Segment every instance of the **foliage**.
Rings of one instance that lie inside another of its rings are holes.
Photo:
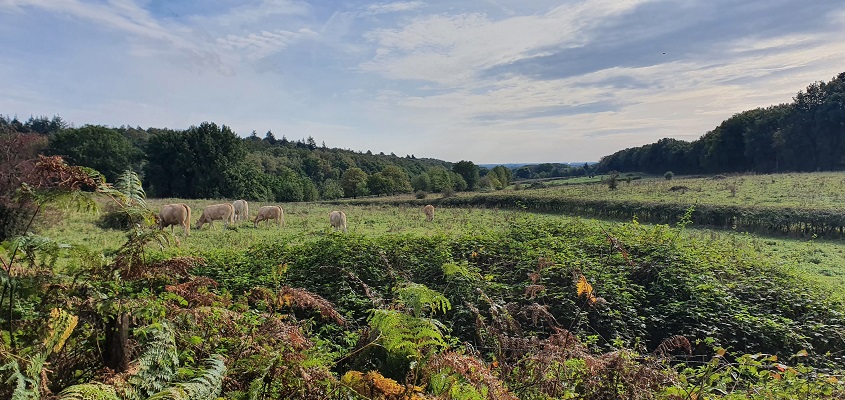
[[[341,187],[343,188],[345,197],[358,197],[366,195],[369,193],[368,182],[368,175],[361,168],[350,168],[344,172],[341,181]]]
[[[463,160],[453,165],[452,171],[456,173],[462,177],[466,184],[466,190],[475,190],[476,185],[479,179],[479,168],[474,163],[470,161]]]
[[[50,137],[49,150],[51,154],[60,155],[72,164],[92,168],[100,172],[109,182],[116,182],[121,172],[138,166],[142,156],[142,152],[133,146],[131,142],[115,130],[105,126],[93,125],[86,125],[80,128],[71,128],[62,130]]]
[[[222,356],[215,355],[205,361],[205,370],[198,376],[185,383],[177,383],[167,387],[163,390],[149,397],[148,400],[214,400],[218,398],[222,389],[222,382],[227,370]]]
[[[667,138],[644,146],[625,149],[602,158],[598,166],[598,170],[642,171],[656,174],[668,170],[684,173],[709,173],[753,171],[758,172],[838,170],[843,167],[842,156],[845,152],[845,144],[840,137],[842,123],[845,119],[842,100],[845,93],[845,73],[840,73],[828,82],[816,82],[796,94],[791,103],[750,110],[733,115],[695,141],[687,142]]]
[[[233,131],[225,125],[221,126],[208,122],[204,122],[197,126],[193,126],[184,132],[168,131],[152,136],[149,140],[146,151],[147,161],[144,172],[151,190],[156,196],[163,197],[179,196],[193,198],[209,198],[226,196],[234,198],[241,197],[241,193],[232,192],[238,185],[234,184],[240,177],[229,173],[242,162],[246,153],[243,143]]]

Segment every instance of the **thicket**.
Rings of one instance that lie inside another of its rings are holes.
[[[816,82],[796,94],[791,103],[783,104],[741,112],[729,118],[697,140],[689,142],[668,138],[644,146],[625,149],[602,158],[597,167],[601,171],[641,171],[656,174],[669,170],[686,174],[736,172],[752,171],[762,173],[785,171],[799,171],[840,170],[845,168],[845,141],[841,140],[845,132],[845,73],[841,73],[828,82]]]

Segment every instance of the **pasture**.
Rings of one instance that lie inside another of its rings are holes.
[[[373,237],[396,235],[431,236],[458,236],[502,231],[529,216],[534,220],[558,224],[581,223],[607,229],[619,223],[586,218],[504,209],[437,207],[433,222],[427,222],[421,207],[407,204],[393,205],[377,201],[368,205],[309,203],[280,203],[284,210],[285,227],[279,228],[271,221],[262,221],[256,229],[252,223],[258,208],[276,203],[250,202],[251,218],[225,230],[220,220],[199,230],[194,228],[204,206],[229,201],[223,200],[149,199],[148,204],[152,210],[158,210],[162,205],[184,202],[192,208],[191,236],[186,240],[178,227],[174,227],[174,246],[150,249],[169,256],[201,254],[215,250],[243,250],[252,246],[259,247],[274,243],[300,243],[323,237],[332,232],[327,218],[331,210],[344,210],[349,220],[349,234]],[[762,259],[795,272],[805,279],[819,283],[828,288],[833,296],[845,300],[845,241],[753,235],[732,231],[707,229],[691,225],[683,233],[684,237],[703,242],[725,241],[738,248],[749,249],[759,254]],[[47,227],[40,233],[64,243],[84,246],[94,251],[108,254],[118,249],[126,240],[125,234],[118,230],[100,228],[96,224],[105,211],[89,212],[68,208],[61,211],[66,216],[63,223]]]
[[[593,180],[591,184],[575,184],[557,185],[543,189],[528,189],[524,194],[543,198],[556,197],[608,200],[627,200],[647,202],[744,206],[789,207],[828,209],[840,209],[845,203],[845,172],[818,172],[812,173],[761,174],[701,176],[677,176],[669,181],[661,177],[645,178],[627,181],[625,174],[619,175],[617,188],[612,190],[605,184]],[[473,196],[467,193],[462,196]]]

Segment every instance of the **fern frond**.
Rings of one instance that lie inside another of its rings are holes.
[[[50,238],[31,233],[25,235],[16,237],[10,241],[11,246],[20,250],[23,257],[28,263],[30,267],[48,267],[52,268],[65,250],[73,248],[68,244],[59,242]],[[28,271],[33,274],[36,271]]]
[[[35,400],[39,399],[39,394],[37,390],[38,384],[35,380],[24,375],[21,371],[17,360],[12,359],[10,362],[0,367],[0,371],[8,370],[12,372],[5,383],[14,385],[15,388],[12,394],[11,400]]]
[[[376,309],[371,311],[369,322],[370,326],[379,332],[382,344],[387,351],[405,356],[419,358],[427,347],[447,347],[441,330],[443,325],[432,319],[415,317],[395,310]]]
[[[176,383],[153,395],[147,400],[216,400],[222,390],[222,382],[227,370],[223,357],[215,354],[205,361],[206,368],[201,375],[185,383]]]
[[[294,288],[285,286],[279,292],[276,301],[279,307],[295,307],[308,310],[315,310],[319,312],[323,318],[333,320],[339,325],[343,326],[346,322],[342,316],[336,311],[332,303],[318,295],[310,292],[304,289]]]
[[[123,195],[124,204],[129,205],[138,205],[142,207],[146,207],[146,194],[143,188],[142,183],[137,173],[131,170],[126,170],[118,177],[114,185],[114,188]]]
[[[451,309],[451,305],[448,299],[437,291],[430,289],[424,285],[415,283],[408,283],[396,289],[398,302],[403,305],[412,309],[414,316],[418,317],[422,315],[425,310],[429,310],[433,314],[439,312],[444,313]]]
[[[48,355],[53,352],[59,352],[77,324],[78,322],[78,317],[58,308],[53,308],[50,314],[49,327],[49,331],[44,343]]]
[[[59,393],[59,400],[120,400],[113,386],[98,382],[93,382],[91,383],[81,384],[70,386]]]
[[[141,400],[164,389],[172,380],[175,375],[179,365],[178,355],[173,332],[167,323],[163,323],[149,330],[150,338],[146,345],[146,349],[138,359],[138,372],[128,378],[129,388],[126,394],[127,398],[133,400]]]

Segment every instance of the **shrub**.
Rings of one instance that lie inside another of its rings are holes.
[[[112,210],[105,213],[100,217],[96,223],[97,226],[103,229],[130,230],[135,224],[141,224],[145,221],[142,215],[134,215],[129,213],[124,210],[118,210]]]
[[[667,180],[672,180],[674,176],[674,173],[672,171],[668,171],[664,174],[664,178]]]
[[[419,190],[415,192],[415,197],[418,199],[424,199],[427,197],[428,193],[424,191],[420,190]]]

